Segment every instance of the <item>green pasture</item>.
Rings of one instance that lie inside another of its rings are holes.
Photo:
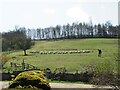
[[[104,39],[100,38],[102,39],[84,39],[70,40],[66,40],[48,41],[35,41],[35,46],[28,50],[27,51],[28,56],[23,56],[23,51],[14,51],[9,54],[11,56],[16,58],[13,58],[13,59],[6,63],[4,67],[10,68],[10,62],[21,63],[22,63],[23,58],[25,61],[25,63],[28,63],[38,67],[41,69],[50,68],[53,72],[56,68],[65,67],[68,71],[69,72],[75,72],[76,70],[81,71],[83,69],[84,65],[95,65],[99,64],[106,62],[110,62],[107,64],[113,65],[113,67],[116,66],[117,55],[118,51],[118,40],[116,39]],[[31,53],[29,52],[33,50],[46,51],[61,51],[66,49],[67,50],[77,49],[78,50],[89,50],[93,51],[89,53],[71,54],[46,54],[42,55],[38,53]],[[98,52],[97,50],[100,49],[98,48],[102,49],[102,56],[100,57],[97,56]]]

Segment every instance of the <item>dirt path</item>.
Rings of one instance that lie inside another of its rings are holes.
[[[94,85],[86,84],[80,84],[66,83],[50,83],[51,88],[64,88],[68,89],[66,88],[71,89],[75,89],[80,88],[78,89],[82,88],[86,89],[90,88],[89,89],[101,88],[108,89],[112,89],[112,87],[108,86],[99,86],[99,87]]]
[[[80,84],[67,83],[50,83],[51,88],[91,88],[96,87],[92,85]]]
[[[80,84],[66,83],[50,83],[51,88],[55,89],[56,88],[60,88],[69,89],[73,89],[71,90],[78,88],[78,89],[82,88],[86,89],[87,88],[91,89],[94,88],[92,89],[98,88],[102,88],[111,89],[113,88],[108,86],[102,87],[98,87],[94,85],[84,84]],[[7,88],[9,86],[9,82],[4,82],[0,81],[0,90],[3,88]]]
[[[0,81],[0,90],[3,88],[7,88],[9,86],[9,82],[4,82]]]

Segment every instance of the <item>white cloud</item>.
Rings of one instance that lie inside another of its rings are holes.
[[[80,9],[80,7],[73,7],[69,9],[68,9],[66,13],[67,16],[74,19],[78,21],[78,20],[84,22],[82,21],[87,22],[89,21],[89,17],[85,12]]]
[[[49,15],[50,14],[54,14],[55,12],[55,10],[51,8],[45,8],[43,11],[44,13]]]

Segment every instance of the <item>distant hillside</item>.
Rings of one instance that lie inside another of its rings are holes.
[[[86,49],[95,50],[95,49],[97,50],[98,48],[105,49],[112,47],[116,47],[117,43],[117,39],[106,39],[100,38],[102,39],[97,38],[95,39],[69,39],[71,40],[67,39],[66,40],[62,40],[52,41],[54,40],[48,41],[37,41],[35,42],[35,46],[33,46],[32,50],[48,50],[55,49],[53,50],[68,49]]]
[[[10,62],[21,63],[24,58],[25,62],[38,67],[41,69],[49,68],[53,71],[57,68],[61,67],[65,67],[69,72],[75,72],[77,70],[82,70],[85,64],[86,65],[93,65],[100,64],[104,62],[110,62],[112,66],[114,64],[115,66],[115,61],[117,57],[118,51],[118,44],[117,39],[79,39],[75,40],[67,40],[49,41],[35,41],[35,46],[32,47],[32,49],[27,50],[28,56],[23,56],[23,51],[21,51],[11,52],[9,55],[16,58],[14,60],[10,60],[5,66],[9,68],[10,68]],[[34,50],[43,51],[68,51],[85,50],[90,50],[93,52],[88,53],[70,54],[47,54],[33,53],[29,53]],[[103,52],[101,57],[98,57],[98,49],[99,47],[102,51]]]

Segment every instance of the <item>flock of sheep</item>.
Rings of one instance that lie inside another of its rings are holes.
[[[29,53],[34,53],[47,54],[75,54],[86,53],[90,53],[92,51],[88,50],[83,50],[71,51],[43,51],[33,50]]]

